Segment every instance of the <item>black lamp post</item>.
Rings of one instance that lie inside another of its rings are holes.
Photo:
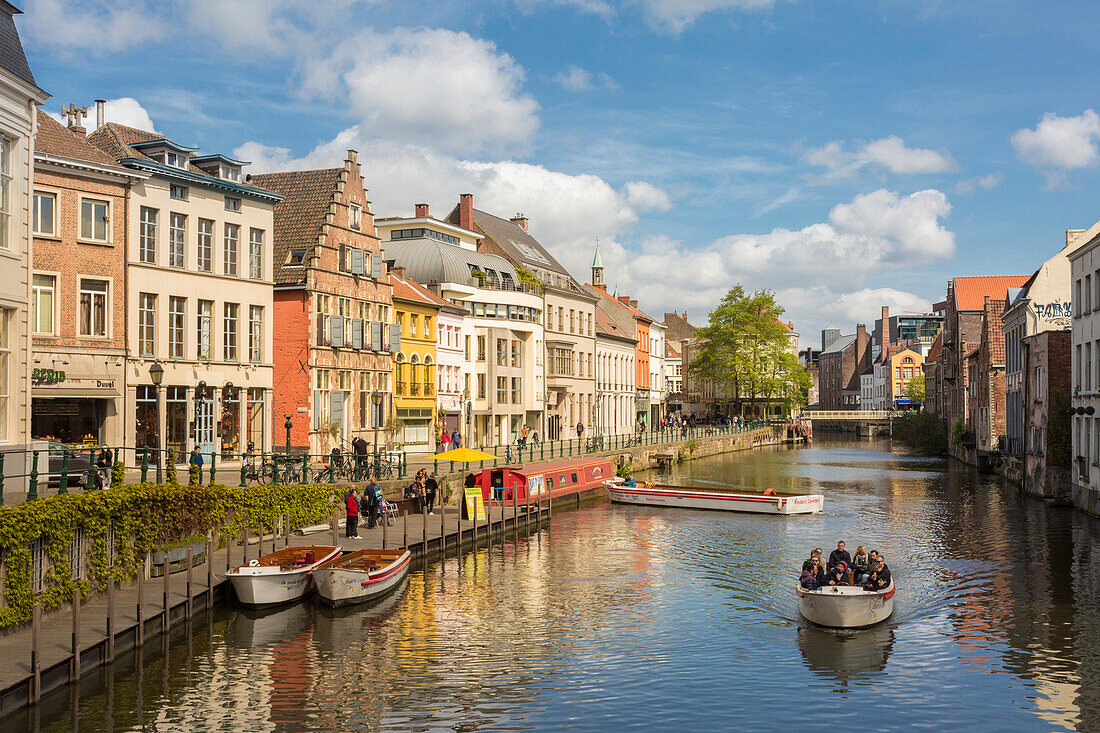
[[[155,434],[156,456],[156,483],[159,485],[163,483],[161,453],[161,439],[160,408],[159,393],[163,378],[164,368],[157,360],[149,369],[149,377],[154,386],[155,406]]]
[[[285,445],[285,452],[288,456],[290,452],[292,422],[290,414],[286,414],[284,426],[286,432]]]
[[[374,423],[374,451],[377,457],[378,451],[378,433],[380,413],[379,407],[383,400],[383,395],[379,392],[374,392],[371,396],[371,400],[374,406],[374,413],[372,422]]]

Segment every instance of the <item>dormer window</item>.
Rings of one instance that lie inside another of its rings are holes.
[[[172,152],[166,152],[166,162],[168,165],[180,168],[186,168],[187,161],[187,157],[184,155]]]
[[[303,249],[294,249],[289,252],[287,263],[288,266],[298,266],[302,265],[307,251]]]
[[[234,166],[222,165],[221,167],[221,178],[233,181],[240,181],[241,176],[241,172],[240,168]]]

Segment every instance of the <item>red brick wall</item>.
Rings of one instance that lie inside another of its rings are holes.
[[[274,446],[279,447],[285,445],[285,415],[290,415],[292,421],[291,440],[292,446],[305,446],[309,444],[309,435],[312,419],[309,412],[299,414],[298,407],[310,408],[310,382],[308,369],[304,366],[308,361],[308,341],[310,330],[310,303],[303,289],[291,290],[276,289],[274,293],[274,307],[273,362],[274,366],[272,403]]]

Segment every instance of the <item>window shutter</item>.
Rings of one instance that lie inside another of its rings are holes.
[[[342,426],[344,418],[344,392],[341,390],[332,390],[330,394],[330,422]]]
[[[343,330],[344,320],[342,316],[330,316],[330,326],[331,346],[336,347],[344,347],[344,335]]]
[[[384,277],[386,272],[385,265],[381,255],[377,255],[371,254],[371,277],[375,279],[380,279]]]
[[[398,352],[401,348],[401,328],[400,324],[389,324],[389,352]]]
[[[370,323],[371,331],[371,348],[376,351],[383,351],[383,323],[381,322],[375,321]]]
[[[360,275],[365,274],[365,251],[361,249],[356,248],[351,250],[351,273]]]
[[[314,390],[313,394],[312,417],[312,426],[313,430],[319,430],[321,427],[321,401],[322,399],[320,390]]]
[[[364,343],[364,321],[360,319],[356,319],[352,321],[352,348],[359,350],[363,349]]]

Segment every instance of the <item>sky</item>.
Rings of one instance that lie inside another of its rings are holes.
[[[337,166],[356,148],[375,216],[412,215],[414,203],[425,202],[441,218],[469,191],[477,208],[506,217],[525,213],[532,232],[578,279],[586,282],[597,237],[609,286],[633,297],[652,315],[684,310],[698,326],[730,286],[773,290],[806,345],[816,345],[826,324],[852,333],[857,322],[872,323],[883,304],[897,311],[926,311],[954,275],[1030,274],[1065,245],[1065,230],[1089,228],[1100,216],[1095,190],[1100,180],[1100,127],[1095,72],[1100,65],[1100,6],[1085,1],[807,0],[269,0],[25,0],[18,23],[35,79],[50,95],[46,111],[108,99],[108,120],[155,130],[183,144],[242,157],[254,172]]]

